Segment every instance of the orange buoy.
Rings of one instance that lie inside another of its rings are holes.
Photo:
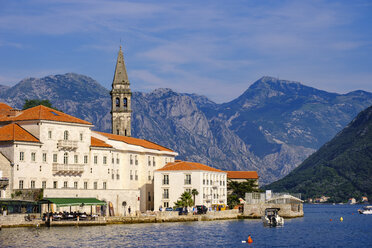
[[[249,234],[247,242],[249,243],[253,243],[253,241],[250,235]]]
[[[332,219],[329,220],[332,221]]]

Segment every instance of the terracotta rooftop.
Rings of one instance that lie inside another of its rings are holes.
[[[30,133],[21,127],[17,124],[9,124],[0,128],[0,141],[19,141],[32,142],[36,142],[40,143],[39,139],[38,139]]]
[[[164,167],[157,170],[158,171],[186,171],[198,171],[202,170],[206,171],[223,172],[225,172],[224,171],[208,166],[203,164],[192,162],[182,161],[176,160],[175,162],[167,163]]]
[[[227,173],[227,178],[232,179],[258,179],[259,177],[257,172],[255,171],[226,171]]]
[[[94,137],[91,137],[91,146],[94,147],[99,147],[112,148],[112,146],[108,144],[101,140]]]
[[[151,149],[162,151],[174,152],[174,151],[165,147],[159,145],[155,143],[142,139],[135,138],[131,137],[124,136],[112,134],[100,132],[95,132],[102,135],[112,140],[121,141],[128,144],[139,146],[146,148]]]
[[[41,105],[21,111],[20,110],[20,114],[13,116],[9,116],[0,115],[0,121],[14,121],[35,120],[47,120],[63,122],[75,123],[91,125],[91,123],[72,116],[45,106]]]

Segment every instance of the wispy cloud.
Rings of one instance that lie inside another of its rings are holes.
[[[57,59],[39,66],[38,71],[54,71],[48,67],[58,68],[82,68],[80,64],[85,64],[84,71],[91,75],[96,75],[101,82],[109,82],[112,77],[113,66],[104,65],[116,55],[120,38],[124,44],[128,72],[138,89],[168,87],[187,92],[195,92],[225,101],[232,99],[246,89],[248,85],[263,75],[282,75],[295,78],[290,79],[312,82],[319,80],[326,87],[323,77],[326,69],[334,74],[339,84],[331,84],[335,91],[348,83],[344,74],[357,78],[362,74],[364,80],[368,81],[369,73],[366,65],[372,66],[371,56],[372,50],[372,18],[369,14],[372,8],[368,0],[346,1],[329,1],[325,0],[305,1],[284,0],[280,1],[208,1],[151,1],[87,0],[27,1],[7,1],[0,10],[0,31],[5,34],[0,41],[0,50],[6,46],[18,49],[28,45],[29,56],[40,56],[51,57],[48,50],[42,48],[57,40],[61,53],[58,57],[58,63],[53,64]],[[0,73],[5,78],[13,78],[3,69]],[[71,62],[71,52],[78,53]],[[372,90],[371,86],[364,89]],[[360,64],[359,69],[354,69]]]

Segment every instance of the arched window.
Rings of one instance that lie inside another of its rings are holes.
[[[64,140],[68,140],[69,138],[69,134],[67,130],[65,131],[64,132]]]
[[[124,98],[123,101],[123,107],[126,108],[128,107],[128,103],[127,98]]]
[[[64,163],[65,164],[67,165],[68,163],[68,153],[66,153],[68,152],[64,153],[64,161],[63,159]]]
[[[116,107],[120,107],[120,99],[118,98],[116,98]]]

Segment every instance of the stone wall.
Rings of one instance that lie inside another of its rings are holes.
[[[268,208],[280,208],[279,213],[279,215],[286,218],[290,218],[301,217],[304,215],[303,208],[303,204],[268,204],[263,203],[259,204],[244,204],[244,211],[243,215],[247,217],[255,218],[259,218],[265,214],[265,209]]]

